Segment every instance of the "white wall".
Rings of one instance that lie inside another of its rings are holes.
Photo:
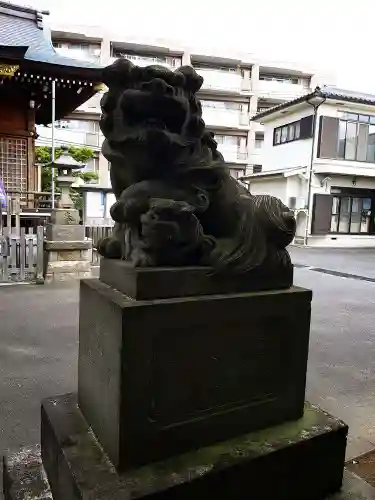
[[[321,182],[325,176],[321,175],[314,175],[312,179],[312,193],[329,194],[331,193],[331,187],[345,188],[368,189],[375,190],[375,178],[371,177],[356,177],[354,186],[353,182],[353,176],[344,176],[334,175],[325,177],[326,181],[322,187]]]
[[[289,143],[273,146],[273,139],[274,129],[280,126],[288,124],[301,119],[312,114],[312,110],[307,109],[291,114],[286,114],[281,118],[266,123],[264,127],[264,141],[262,159],[263,171],[294,167],[305,166],[309,164],[311,156],[312,139],[301,139]]]
[[[339,118],[340,113],[344,112],[353,113],[359,113],[375,116],[375,109],[373,105],[358,104],[341,102],[338,104],[333,99],[322,104],[318,109],[318,116],[328,116],[335,117]]]
[[[287,203],[287,183],[285,177],[275,177],[270,179],[265,178],[253,179],[250,182],[250,193],[254,195],[266,194],[274,196],[279,198],[283,203]]]

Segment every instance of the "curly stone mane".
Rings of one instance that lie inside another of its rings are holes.
[[[217,272],[247,272],[253,270],[271,273],[291,265],[289,256],[285,248],[294,238],[295,222],[288,208],[275,198],[267,196],[253,196],[231,177],[212,133],[207,131],[202,116],[202,107],[196,95],[204,80],[191,67],[183,66],[173,72],[160,66],[137,67],[123,58],[103,70],[103,80],[109,89],[101,101],[102,115],[100,125],[105,137],[102,150],[111,165],[110,172],[113,190],[117,200],[110,212],[116,223],[112,238],[104,240],[99,246],[100,254],[110,258],[122,258],[142,266],[173,265],[209,265]]]

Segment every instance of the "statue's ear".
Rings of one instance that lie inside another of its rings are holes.
[[[133,76],[133,71],[135,67],[132,62],[124,58],[119,58],[112,64],[106,67],[102,71],[102,82],[109,87],[113,85],[126,85],[132,80]]]
[[[181,73],[184,76],[185,80],[184,88],[188,91],[194,94],[200,89],[203,83],[203,78],[190,66],[182,66],[176,70],[175,74]]]

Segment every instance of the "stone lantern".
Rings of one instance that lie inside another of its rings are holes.
[[[84,165],[78,162],[70,155],[67,146],[62,146],[63,151],[60,157],[52,163],[51,167],[57,169],[58,173],[56,181],[56,185],[61,188],[61,196],[58,205],[58,209],[66,211],[74,209],[74,204],[70,194],[70,190],[75,180],[73,176],[73,170],[83,169]]]
[[[74,182],[73,171],[84,167],[69,154],[67,147],[63,147],[63,153],[51,166],[56,169],[58,173],[56,183],[61,190],[61,196],[56,207],[51,210],[51,223],[47,225],[45,248],[46,267],[45,278],[47,282],[81,278],[91,276],[91,263],[92,241],[85,238],[85,228],[80,223],[79,211],[75,207],[69,192]]]

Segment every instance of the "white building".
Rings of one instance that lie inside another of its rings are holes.
[[[250,192],[254,194],[266,193],[277,196],[292,209],[296,210],[297,224],[296,243],[320,246],[375,246],[375,96],[342,90],[334,87],[323,87],[310,94],[265,111],[253,117],[254,122],[265,124],[263,167],[261,172],[247,175],[243,180],[249,184]]]
[[[216,139],[233,176],[237,178],[242,176],[246,173],[259,170],[262,164],[263,126],[250,120],[257,112],[307,93],[325,77],[316,75],[312,69],[299,67],[289,64],[260,61],[250,54],[208,54],[198,48],[179,46],[173,42],[161,40],[129,40],[115,33],[109,33],[98,27],[52,27],[52,35],[57,52],[80,59],[97,61],[104,65],[110,64],[117,57],[124,56],[139,65],[160,64],[175,70],[180,64],[191,65],[205,78],[200,94],[203,110],[203,117],[208,128],[215,132]],[[99,94],[78,109],[72,116],[58,124],[57,142],[71,144],[86,144],[98,150],[98,157],[87,168],[94,169],[100,173],[100,184],[104,186],[109,185],[108,165],[105,159],[99,154],[102,138],[98,125],[100,113]],[[37,131],[40,135],[39,144],[50,144],[51,131],[41,128]]]

